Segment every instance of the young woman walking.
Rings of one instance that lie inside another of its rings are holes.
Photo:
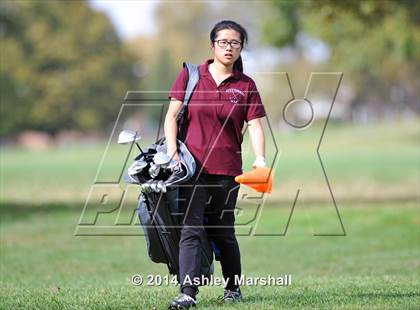
[[[240,252],[234,229],[235,218],[234,213],[240,184],[235,182],[234,177],[242,173],[241,144],[243,139],[242,134],[243,124],[247,122],[252,145],[256,158],[252,167],[265,167],[265,140],[260,118],[265,117],[265,111],[254,81],[243,73],[241,52],[248,38],[246,30],[234,21],[225,20],[216,24],[210,34],[210,47],[214,57],[207,60],[199,66],[200,79],[194,91],[188,106],[188,117],[185,143],[196,160],[197,168],[196,174],[186,183],[197,186],[186,189],[183,197],[189,197],[181,234],[179,259],[181,294],[170,302],[169,309],[187,309],[196,305],[197,286],[192,283],[195,277],[199,277],[200,257],[199,247],[203,229],[204,214],[206,214],[209,228],[205,228],[208,235],[220,250],[220,260],[223,276],[226,283],[222,299],[227,302],[242,300],[242,294],[235,277],[241,277],[241,267]],[[184,68],[175,81],[169,95],[171,101],[166,115],[164,129],[169,155],[179,161],[176,146],[177,129],[176,117],[183,103],[189,72]]]

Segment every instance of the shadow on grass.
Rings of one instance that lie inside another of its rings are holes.
[[[32,203],[9,201],[0,201],[0,222],[12,219],[16,220],[25,219],[34,215],[58,213],[66,212],[71,213],[82,212],[85,202],[80,201],[58,202],[52,202],[42,203],[36,202]],[[344,204],[351,205],[365,204],[378,206],[397,203],[401,204],[410,203],[417,200],[418,197],[394,197],[394,199],[381,200],[361,199],[340,199],[340,207]],[[290,208],[290,201],[276,200],[266,204],[267,207],[286,208]],[[316,199],[314,200],[305,200],[305,205],[309,207],[313,206],[315,207],[323,204],[327,201],[320,199],[321,200]]]
[[[83,202],[54,203],[32,204],[25,203],[7,202],[2,201],[0,204],[0,222],[4,222],[10,220],[15,220],[26,219],[31,217],[35,215],[56,213],[58,212],[79,213],[83,210],[84,204]]]
[[[420,297],[420,292],[399,293],[398,293],[385,292],[381,293],[361,293],[351,294],[352,297],[369,298],[405,298],[405,297],[409,298],[416,297]]]

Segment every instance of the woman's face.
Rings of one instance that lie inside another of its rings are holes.
[[[241,52],[242,46],[235,48],[235,44],[242,43],[240,33],[235,30],[231,29],[225,29],[218,31],[215,40],[220,42],[212,42],[211,49],[213,50],[215,59],[227,66],[233,65],[239,57]],[[232,42],[232,44],[227,44],[223,41]],[[227,45],[224,47],[219,46],[219,44],[223,45]]]

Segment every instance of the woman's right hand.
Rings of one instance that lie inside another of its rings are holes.
[[[167,154],[171,159],[175,160],[177,165],[170,169],[174,170],[177,167],[181,167],[180,159],[177,148],[177,136],[178,130],[177,117],[180,110],[184,102],[171,98],[171,100],[165,119],[164,129],[167,146]]]
[[[171,158],[177,162],[177,166],[180,166],[181,164],[179,155],[180,154],[176,151],[172,152],[168,152],[168,154]],[[175,167],[172,168],[172,169],[173,170]]]

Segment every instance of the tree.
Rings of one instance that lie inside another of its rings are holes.
[[[305,32],[326,42],[331,48],[331,58],[329,64],[346,74],[346,78],[352,80],[353,84],[359,95],[355,100],[355,104],[359,104],[366,100],[375,101],[381,105],[400,104],[411,105],[412,109],[419,111],[417,90],[418,86],[418,72],[420,68],[420,55],[418,49],[420,45],[420,2],[414,0],[386,1],[363,0],[343,1],[326,0],[322,1],[309,0],[296,2],[282,1],[272,1],[272,7],[278,11],[286,20],[271,21],[272,33],[268,33],[266,37],[268,41],[280,47],[291,43],[299,32]],[[285,21],[292,24],[289,31],[281,30]],[[391,92],[395,94],[400,93],[400,96],[392,96]],[[293,14],[289,15],[290,10]]]
[[[116,119],[124,93],[137,83],[132,73],[133,57],[125,51],[110,22],[103,13],[94,11],[83,1],[37,1],[4,1],[0,3],[0,24],[1,58],[0,76],[1,92],[1,107],[0,136],[14,134],[25,128],[43,130],[52,133],[64,128],[87,130],[100,129]]]

